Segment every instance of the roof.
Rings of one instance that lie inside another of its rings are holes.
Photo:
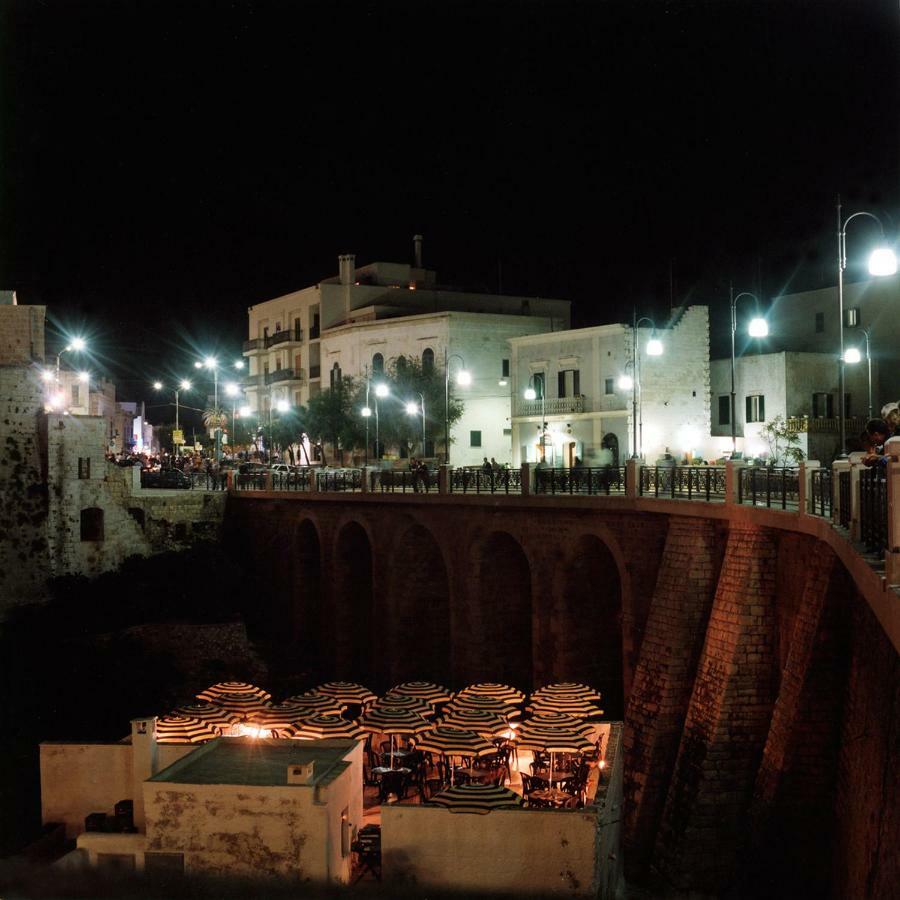
[[[313,777],[308,785],[289,785],[293,787],[321,786],[329,784],[351,764],[344,759],[356,742],[351,740],[339,740],[299,741],[291,739],[239,738],[223,737],[204,745],[150,778],[149,781],[185,784],[222,784],[272,786],[288,786],[287,773],[288,766],[314,763]]]

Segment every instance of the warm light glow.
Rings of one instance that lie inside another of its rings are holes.
[[[199,370],[203,368],[203,363],[199,361],[198,361],[194,363],[195,368]]]
[[[769,332],[768,323],[764,318],[756,317],[751,320],[748,326],[748,333],[751,337],[758,338],[766,337]]]
[[[372,415],[372,410],[367,406],[362,408],[361,413],[362,416],[367,418]]]
[[[156,390],[160,390],[163,388],[163,384],[159,381],[155,381],[153,384],[153,388]]]
[[[412,402],[408,402],[405,407],[407,414],[412,415],[416,415],[419,411],[418,403]]]
[[[685,452],[691,452],[697,449],[700,442],[701,435],[699,429],[693,426],[685,425],[679,429],[677,437],[679,449]]]
[[[234,363],[234,368],[238,370],[243,370],[245,366],[245,364],[243,360],[239,360]]]
[[[508,385],[508,381],[505,379],[501,379],[498,383],[499,386],[504,387]]]
[[[41,378],[46,382],[51,382],[54,378],[54,373],[50,370],[43,370],[41,373]]]
[[[239,417],[244,418],[249,417],[252,412],[251,408],[248,406],[242,406],[238,411]]]
[[[63,406],[65,401],[63,395],[58,393],[54,395],[50,398],[49,403],[51,409],[61,409]]]
[[[859,363],[861,360],[861,354],[858,348],[849,348],[845,350],[844,358],[844,362],[851,364]]]
[[[66,349],[76,351],[80,351],[85,349],[86,343],[82,337],[76,337],[71,341],[69,345]]]
[[[277,401],[276,406],[277,411],[281,413],[287,412],[289,410],[290,406],[287,400],[282,399]]]
[[[618,382],[618,387],[623,390],[631,390],[634,385],[634,381],[631,375],[624,374],[619,377]]]
[[[375,393],[377,397],[382,398],[388,396],[389,392],[388,388],[386,384],[381,383],[375,386]]]
[[[606,766],[606,761],[604,760],[600,760],[598,765],[600,769],[604,769]]]
[[[78,381],[82,383],[88,383],[90,379],[89,373],[82,371],[77,374]]]
[[[524,394],[524,399],[531,401],[537,398],[536,390],[532,387],[530,387],[525,389]]]
[[[663,344],[658,338],[652,338],[647,342],[646,349],[647,356],[659,356],[663,354]]]
[[[271,736],[270,730],[258,726],[242,723],[237,726],[236,732],[238,736],[245,736],[253,738],[267,738]]]
[[[472,381],[471,373],[464,369],[457,372],[456,381],[457,385],[462,386],[467,386],[471,385]]]
[[[869,273],[874,276],[887,276],[894,275],[897,271],[897,261],[896,256],[893,250],[889,248],[884,247],[876,249],[872,252],[869,258]]]
[[[183,390],[190,390],[192,386],[191,382],[187,379],[183,379],[180,383],[180,388]]]
[[[210,356],[203,359],[203,364],[206,368],[211,369],[216,369],[218,364],[217,363],[217,358]]]
[[[236,396],[239,392],[239,387],[234,383],[230,382],[225,385],[225,391],[226,395],[232,397]]]

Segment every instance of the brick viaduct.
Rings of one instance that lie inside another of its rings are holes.
[[[898,656],[879,620],[897,599],[827,522],[789,512],[648,499],[256,493],[228,497],[225,537],[257,572],[260,595],[252,600],[260,616],[308,668],[331,677],[361,679],[379,690],[406,678],[428,678],[456,686],[475,680],[503,680],[529,689],[554,680],[585,680],[601,688],[607,713],[625,720],[625,865],[633,879],[654,878],[677,888],[722,891],[737,878],[749,878],[769,895],[784,895],[785,879],[841,897],[888,896],[898,881],[898,712]]]

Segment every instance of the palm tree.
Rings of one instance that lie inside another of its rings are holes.
[[[223,430],[227,427],[228,421],[228,414],[221,408],[209,407],[203,412],[202,416],[204,424],[208,432],[217,430]]]

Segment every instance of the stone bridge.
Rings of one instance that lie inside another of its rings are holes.
[[[891,638],[898,597],[825,519],[789,512],[710,503],[618,497],[514,497],[441,495],[293,494],[231,493],[225,517],[225,538],[258,574],[260,594],[251,600],[260,624],[294,650],[304,669],[329,677],[362,680],[378,690],[414,677],[455,685],[493,679],[531,688],[554,680],[585,680],[602,690],[608,715],[625,720],[625,865],[632,878],[656,877],[675,887],[720,891],[741,876],[780,896],[794,878],[799,889],[844,897],[889,896],[898,876],[898,660]]]

